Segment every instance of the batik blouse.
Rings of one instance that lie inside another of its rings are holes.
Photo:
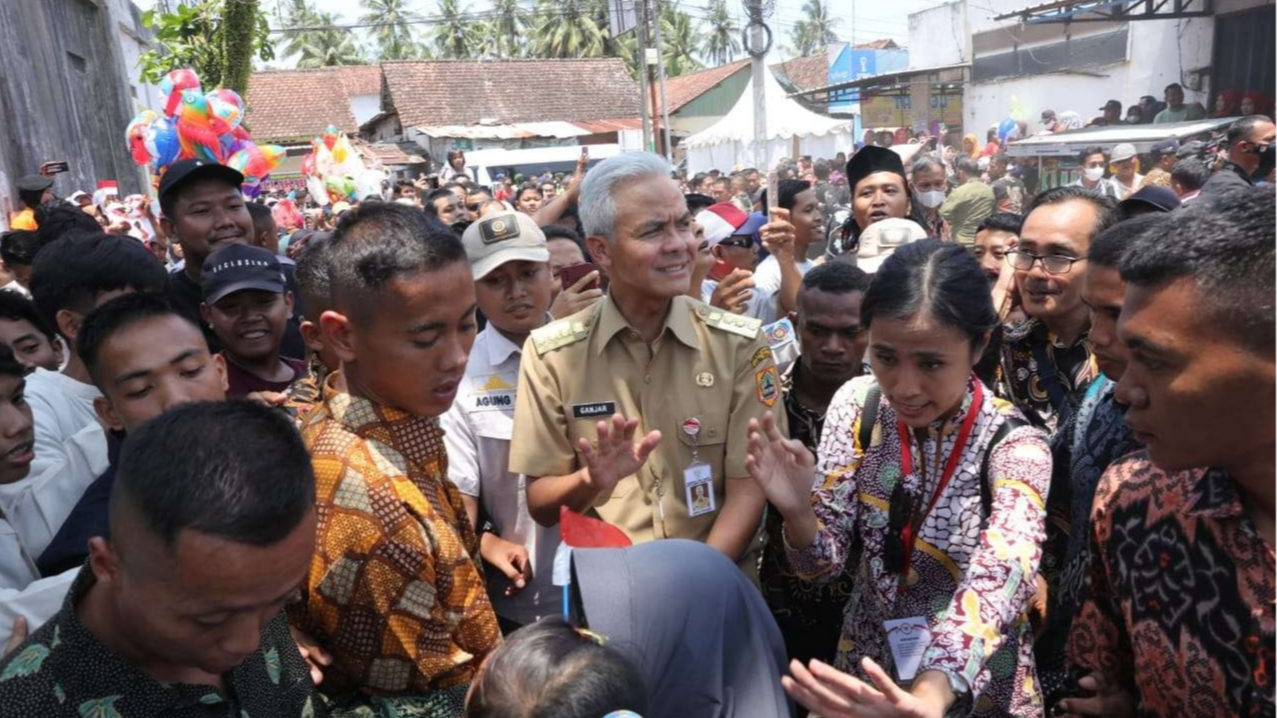
[[[965,398],[955,417],[932,424],[920,448],[914,431],[908,445],[913,467],[926,465],[929,484],[925,489],[916,468],[904,476],[897,415],[885,397],[881,399],[869,446],[863,453],[857,445],[862,409],[874,378],[865,376],[848,383],[836,395],[828,412],[817,468],[819,479],[812,498],[819,527],[813,544],[801,551],[787,545],[788,560],[800,577],[821,582],[840,575],[855,546],[861,547],[856,579],[844,619],[836,667],[868,681],[859,660],[867,655],[895,676],[895,665],[883,621],[925,617],[932,637],[917,672],[944,671],[959,697],[948,715],[1040,716],[1043,709],[1035,672],[1026,602],[1033,592],[1044,533],[1045,497],[1052,463],[1043,432],[1026,424],[1013,429],[997,444],[988,462],[991,510],[985,517],[980,485],[984,455],[997,430],[1010,419],[1024,420],[1016,409],[983,386],[971,433],[952,477],[921,525],[906,577],[886,570],[883,547],[888,536],[890,499],[897,482],[925,504],[933,495],[943,465],[957,442],[960,426],[976,398],[977,379],[970,380]]]

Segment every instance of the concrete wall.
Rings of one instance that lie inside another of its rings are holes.
[[[381,111],[381,100],[380,95],[352,95],[349,99],[352,113],[355,119],[356,125],[361,125],[376,115]]]
[[[138,61],[141,55],[151,49],[148,38],[150,33],[141,23],[141,12],[131,0],[108,0],[108,6],[112,21],[115,23],[124,63],[124,71],[130,82],[133,107],[135,113],[146,109],[161,110],[164,103],[158,87],[142,81],[139,76]]]
[[[909,15],[909,36],[908,47],[910,68],[926,68],[949,65],[970,61],[972,55],[970,47],[971,35],[968,25],[968,10],[965,0],[954,2]]]

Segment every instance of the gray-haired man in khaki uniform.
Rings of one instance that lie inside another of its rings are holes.
[[[548,526],[557,522],[560,506],[588,512],[620,527],[637,543],[663,537],[702,540],[740,563],[752,576],[755,544],[765,500],[745,469],[749,420],[773,411],[782,422],[778,373],[758,321],[725,313],[684,296],[689,289],[696,249],[691,216],[664,160],[650,153],[627,153],[601,162],[583,181],[580,210],[590,252],[611,278],[610,295],[594,307],[533,332],[521,362],[510,470],[528,476],[528,506],[535,520]]]

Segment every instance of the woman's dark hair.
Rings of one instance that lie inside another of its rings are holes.
[[[925,239],[907,244],[894,251],[881,265],[862,301],[861,318],[863,327],[870,328],[875,316],[906,318],[927,313],[940,322],[966,334],[974,346],[1001,323],[992,301],[987,275],[969,250],[959,245],[932,239]]]
[[[511,199],[511,201],[516,207],[520,201],[523,194],[529,191],[535,191],[544,198],[544,196],[539,187],[540,186],[530,183],[525,183],[518,188]]]
[[[466,706],[466,718],[600,718],[614,711],[627,710],[643,715],[649,710],[647,689],[636,665],[619,651],[582,634],[559,618],[546,618],[520,629],[508,637],[491,655],[473,686]]]
[[[453,161],[458,158],[464,158],[464,151],[459,149],[454,149],[447,152],[446,157],[448,166],[452,166]]]

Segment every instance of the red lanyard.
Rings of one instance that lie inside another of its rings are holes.
[[[983,393],[981,381],[976,381],[972,402],[964,419],[943,473],[924,511],[915,521],[913,515],[902,529],[901,537],[904,548],[904,563],[901,575],[902,581],[907,581],[911,566],[912,556],[916,539],[916,534],[946,488],[956,470],[972,430],[982,402]],[[901,481],[912,471],[911,441],[908,428],[902,421],[898,421],[901,456]]]

